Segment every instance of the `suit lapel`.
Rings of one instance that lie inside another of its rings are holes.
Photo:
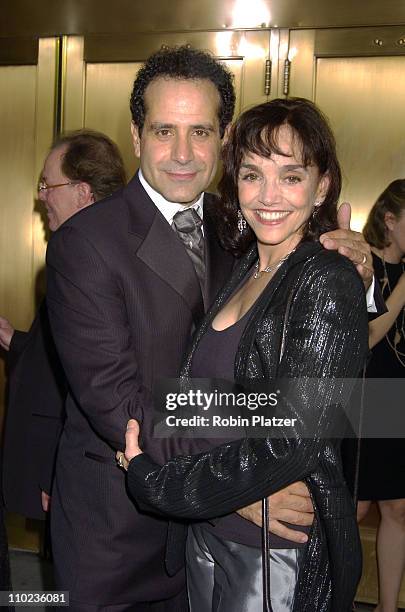
[[[134,244],[137,257],[155,274],[176,291],[184,300],[192,311],[194,322],[200,321],[203,315],[203,305],[200,286],[192,263],[183,245],[164,218],[145,192],[136,175],[130,182],[125,191],[125,197],[128,204],[129,216],[129,235],[135,237]]]

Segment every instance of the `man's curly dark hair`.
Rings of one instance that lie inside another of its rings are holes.
[[[223,137],[226,126],[231,122],[233,116],[235,104],[235,94],[233,84],[233,76],[227,68],[208,53],[186,46],[171,48],[164,48],[151,55],[139,71],[135,80],[130,101],[130,107],[133,121],[141,133],[144,125],[146,111],[144,98],[145,90],[152,81],[160,77],[179,79],[207,79],[213,83],[219,94],[221,102],[218,110],[218,114],[221,138]]]

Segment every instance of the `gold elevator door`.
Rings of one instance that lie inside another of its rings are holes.
[[[37,185],[44,158],[53,138],[54,124],[57,53],[57,40],[52,37],[33,42],[31,56],[21,58],[21,43],[17,40],[7,43],[7,55],[4,59],[0,51],[0,89],[1,93],[0,120],[1,143],[0,150],[0,181],[2,188],[2,198],[0,208],[0,315],[6,317],[16,329],[26,331],[30,327],[36,308],[37,295],[44,292],[44,286],[39,287],[40,272],[44,265],[46,243],[44,225],[44,216],[37,198]],[[36,524],[15,515],[8,515],[7,520],[10,546],[37,550],[39,545],[39,530]],[[3,417],[5,388],[4,361],[0,360],[0,416]]]
[[[44,157],[53,137],[54,122],[56,47],[56,39],[42,39],[27,63],[2,65],[0,55],[0,88],[1,94],[0,117],[1,146],[0,180],[2,187],[2,199],[0,209],[0,315],[7,317],[15,328],[25,330],[30,326],[35,309],[35,286],[38,272],[43,264],[46,244],[40,206],[38,205],[36,188]],[[4,378],[2,369],[0,376],[1,402],[1,415],[4,407]],[[13,56],[12,46],[8,50],[8,55]]]
[[[361,231],[370,208],[388,183],[397,178],[405,178],[405,50],[400,42],[403,38],[404,27],[385,28],[376,28],[316,30],[298,30],[290,32],[289,45],[291,68],[290,95],[307,97],[315,101],[330,119],[336,137],[339,157],[343,172],[343,186],[342,199],[352,203],[352,228]],[[360,527],[363,550],[363,573],[357,596],[358,601],[376,603],[378,595],[378,587],[375,549],[376,529],[379,519],[377,510],[374,506]],[[403,580],[398,606],[405,607],[405,580]]]
[[[405,50],[396,41],[402,30],[391,28],[369,28],[345,30],[303,30],[290,32],[291,80],[289,91],[290,95],[307,97],[315,101],[328,116],[335,133],[343,174],[343,184],[342,199],[352,202],[353,214],[352,229],[361,230],[370,209],[378,196],[392,179],[405,178]]]
[[[355,229],[362,228],[372,205],[386,186],[396,178],[405,178],[405,56],[392,57],[334,58],[317,58],[315,101],[326,113],[330,119],[336,135],[339,155],[343,170],[343,198],[354,203],[356,212]]]

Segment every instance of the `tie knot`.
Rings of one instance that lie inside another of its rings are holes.
[[[202,221],[200,217],[194,208],[188,208],[188,209],[180,211],[175,214],[173,218],[173,224],[177,231],[183,233],[190,233],[197,229],[198,231],[202,225]]]

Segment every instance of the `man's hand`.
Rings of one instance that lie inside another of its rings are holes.
[[[128,471],[128,466],[130,461],[135,457],[143,452],[139,446],[139,440],[140,430],[138,422],[134,418],[128,421],[125,437],[126,443],[125,453],[120,452],[122,451],[117,451],[116,455],[116,459],[119,467],[123,468]]]
[[[8,351],[10,346],[11,340],[15,330],[7,319],[3,317],[0,317],[0,347],[7,351]]]
[[[51,496],[46,493],[45,491],[41,491],[41,502],[42,508],[44,512],[48,512],[50,508]]]
[[[371,251],[369,246],[361,233],[350,230],[351,207],[349,203],[343,203],[338,210],[338,224],[340,229],[320,235],[320,243],[328,250],[336,250],[343,255],[349,258],[355,265],[363,281],[366,290],[370,287],[374,273]]]
[[[301,526],[309,526],[313,523],[314,514],[312,502],[306,485],[302,482],[296,482],[281,490],[269,497],[270,509],[270,518],[269,531],[276,535],[297,543],[304,543],[308,540],[308,536],[302,532],[293,530],[279,522],[282,521]],[[262,525],[262,502],[260,501],[237,511],[239,515],[261,527]]]

